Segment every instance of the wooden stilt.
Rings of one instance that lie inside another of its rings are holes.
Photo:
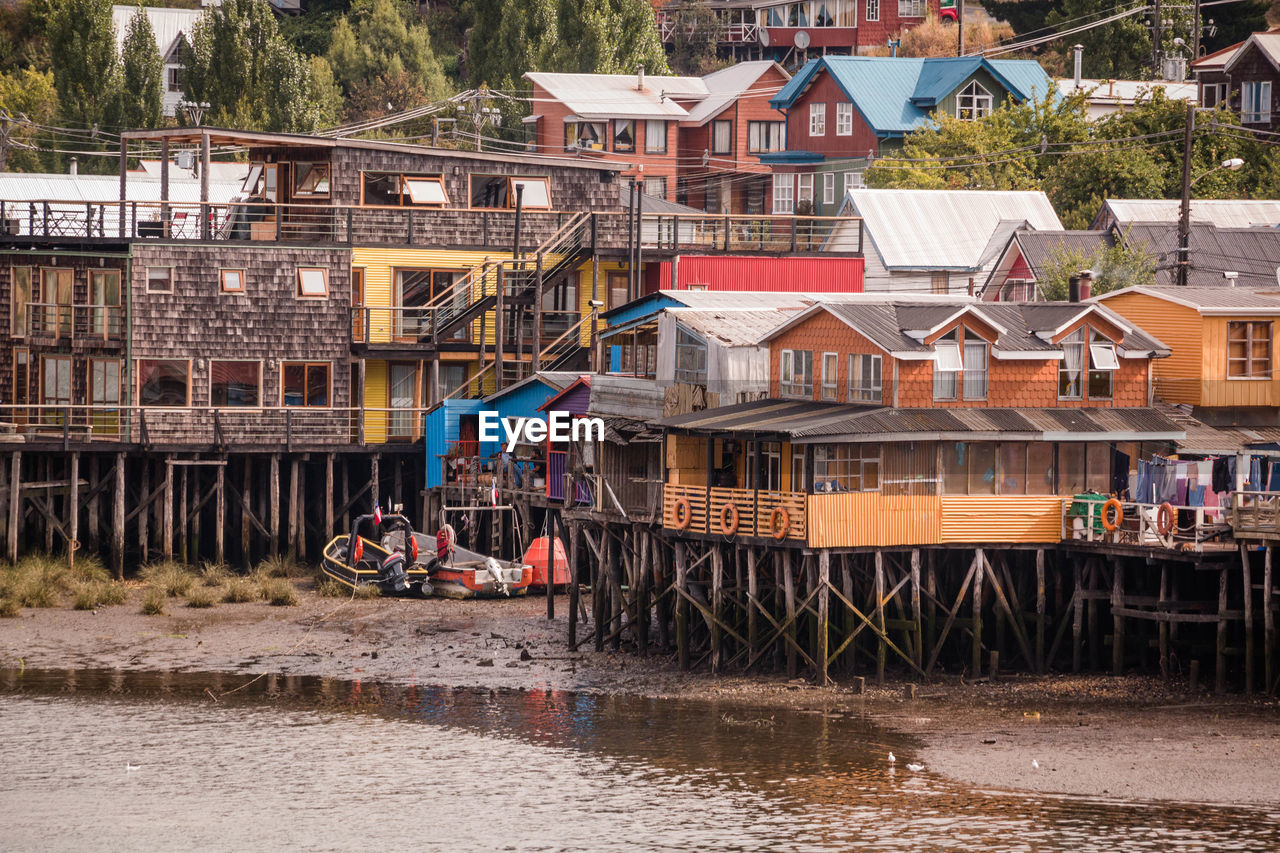
[[[1241,554],[1243,601],[1243,614],[1245,638],[1244,661],[1245,683],[1245,693],[1250,696],[1254,691],[1254,661],[1255,643],[1253,618],[1251,569],[1249,552],[1246,545],[1242,544],[1240,548]]]
[[[926,648],[932,649],[937,639],[937,600],[936,561],[937,551],[929,550],[926,555],[925,576],[925,588],[927,596],[926,611],[926,623],[925,628],[927,636],[925,644]]]
[[[1273,583],[1271,542],[1264,548],[1264,578],[1262,606],[1264,619],[1264,661],[1265,689],[1268,694],[1274,691],[1276,677],[1274,664],[1275,646],[1275,621],[1273,609]]]
[[[214,532],[215,550],[215,560],[220,565],[225,563],[226,496],[225,491],[225,483],[226,465],[216,465],[215,496],[215,528]]]
[[[246,569],[252,565],[251,533],[252,529],[252,462],[250,456],[246,455],[243,458],[243,489],[240,502],[241,507],[240,522],[241,531],[240,543],[242,563]]]
[[[579,586],[579,575],[580,567],[579,562],[581,554],[579,547],[579,522],[570,522],[568,534],[569,581],[568,585],[569,603],[568,638],[570,649],[576,649],[577,643],[578,608],[580,591]]]
[[[1037,549],[1035,558],[1036,568],[1036,634],[1035,639],[1036,671],[1042,674],[1047,673],[1047,666],[1045,656],[1046,608],[1045,553],[1043,549]]]
[[[115,575],[118,580],[123,580],[125,528],[125,453],[117,453],[115,459],[115,491],[113,509],[112,551]],[[20,455],[15,453],[15,475],[10,487],[17,483],[17,459]],[[16,512],[16,503],[11,510]]]
[[[748,645],[752,656],[758,651],[759,640],[758,611],[759,601],[757,551],[754,547],[748,547],[746,551],[747,571],[747,625]]]
[[[325,484],[323,501],[324,513],[324,539],[326,544],[334,538],[334,509],[333,505],[334,485],[334,453],[326,453],[325,458]]]
[[[296,506],[297,522],[297,559],[304,562],[307,558],[307,514],[306,509],[308,501],[308,494],[306,486],[306,456],[298,467],[298,498]]]
[[[272,555],[277,555],[279,551],[280,509],[280,454],[273,452],[270,456],[270,462],[268,478],[269,500],[269,550]]]
[[[300,461],[296,456],[290,460],[290,472],[287,519],[287,550],[291,559],[297,559],[299,554],[298,547],[298,521],[300,516],[298,509],[300,494],[299,487]]]
[[[886,661],[886,654],[885,633],[886,619],[884,611],[885,599],[885,576],[882,550],[876,549],[874,557],[874,594],[875,598],[874,617],[874,623],[878,631],[878,640],[876,650],[876,672],[877,684],[883,685],[884,681]]]
[[[45,535],[45,553],[52,555],[54,548],[54,527],[49,517],[42,517]],[[43,461],[43,474],[42,481],[47,483],[53,480],[53,460],[52,456],[46,456]],[[43,488],[45,507],[53,508],[53,493],[50,487]]]
[[[635,548],[637,552],[636,563],[636,634],[641,656],[646,658],[649,653],[649,631],[651,617],[649,599],[650,581],[652,574],[649,565],[649,533],[638,523],[635,527]]]
[[[204,494],[200,468],[196,467],[192,469],[194,507],[191,516],[191,528],[193,561],[201,558],[203,553],[202,546],[202,528],[203,508],[208,500],[208,495]]]
[[[1217,626],[1215,680],[1215,692],[1221,694],[1225,692],[1226,686],[1226,653],[1228,622],[1227,612],[1228,604],[1228,569],[1224,566],[1219,572],[1218,618]]]
[[[977,566],[973,583],[972,650],[972,677],[979,678],[982,674],[982,616],[983,594],[983,577],[986,573],[983,549],[975,549],[975,559]]]
[[[722,663],[721,656],[722,652],[721,645],[722,640],[721,623],[724,617],[723,572],[723,550],[719,544],[713,544],[711,555],[711,595],[712,617],[710,628],[711,669],[713,674],[718,673]]]
[[[1076,559],[1073,562],[1073,568],[1075,589],[1072,628],[1072,664],[1073,672],[1080,672],[1082,665],[1084,602],[1083,569],[1080,560]]]
[[[818,638],[816,659],[819,665],[818,682],[820,686],[826,686],[829,682],[828,673],[829,631],[830,551],[824,548],[818,552]]]
[[[1113,580],[1111,598],[1111,605],[1113,613],[1112,669],[1114,676],[1123,674],[1124,658],[1124,643],[1125,621],[1123,614],[1119,611],[1124,607],[1123,564],[1121,560],[1113,560]]]
[[[556,550],[555,546],[557,541],[556,524],[556,516],[554,510],[547,508],[547,526],[548,530],[546,576],[546,618],[553,621],[555,617],[555,599],[554,595],[555,581]],[[499,513],[495,511],[491,513],[495,521],[499,520]]]
[[[183,465],[179,470],[179,503],[178,514],[180,521],[180,526],[178,530],[180,557],[184,563],[194,562],[189,552],[188,531],[188,485],[187,478],[188,466]]]
[[[144,505],[137,516],[138,542],[141,560],[145,565],[149,560],[149,513]],[[140,471],[141,501],[145,503],[151,499],[150,475],[150,460],[144,456],[139,459]]]
[[[1159,666],[1163,679],[1167,682],[1171,675],[1171,669],[1169,655],[1169,625],[1167,621],[1161,620],[1158,624],[1158,642]],[[1169,568],[1167,562],[1162,562],[1160,569],[1159,591],[1157,609],[1167,606],[1169,595]]]
[[[788,677],[795,677],[797,673],[796,647],[796,634],[795,621],[797,612],[795,588],[791,562],[791,553],[790,549],[783,549],[782,554],[782,567],[784,587],[786,617],[788,624],[786,633],[788,640],[786,647],[786,669]]]
[[[679,664],[681,668],[686,670],[690,667],[689,630],[689,605],[685,595],[678,595],[675,604],[676,639]],[[677,589],[684,593],[688,592],[686,545],[678,540],[674,545],[676,582]]]
[[[620,649],[623,622],[622,576],[624,562],[621,543],[615,538],[609,536],[612,558],[607,562],[606,570],[610,579],[608,584],[609,602],[609,618],[608,623],[612,639],[611,646],[615,651]]]
[[[70,461],[69,486],[67,506],[68,524],[68,535],[67,549],[69,566],[74,567],[76,550],[80,547],[79,538],[79,473],[80,455],[79,451],[72,451]]]
[[[96,554],[100,547],[100,493],[99,484],[100,480],[99,461],[99,454],[91,453],[88,459],[90,496],[88,501],[86,519],[86,538],[89,546]]]
[[[910,556],[911,590],[910,609],[914,642],[914,657],[917,667],[923,667],[923,643],[920,582],[921,578],[921,557],[919,549],[912,549]]]
[[[370,460],[371,469],[370,482],[370,507],[379,504],[380,474],[380,454],[375,453]],[[472,526],[472,536],[474,539],[475,534],[474,523]]]
[[[842,631],[844,638],[843,642],[848,642],[848,647],[844,653],[844,670],[851,675],[856,672],[857,650],[852,639],[859,630],[856,615],[844,602],[840,602],[840,608],[842,615]],[[847,555],[841,558],[841,588],[845,601],[854,601],[854,581],[850,563],[854,558]]]
[[[174,558],[174,545],[173,534],[175,505],[174,494],[174,458],[172,454],[166,456],[165,461],[163,507],[163,529],[161,539],[162,553],[165,559],[170,560]]]

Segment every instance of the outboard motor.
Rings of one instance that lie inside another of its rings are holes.
[[[398,593],[404,593],[408,588],[404,555],[398,552],[393,552],[383,560],[380,567],[381,571],[380,582],[384,587],[388,587]]]

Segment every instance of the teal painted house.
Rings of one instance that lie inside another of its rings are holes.
[[[897,152],[906,133],[928,124],[936,113],[967,119],[979,119],[1010,99],[1016,103],[1057,94],[1057,88],[1038,63],[1032,60],[993,60],[980,57],[933,58],[846,57],[828,56],[810,60],[772,100],[771,105],[786,116],[787,150],[760,156],[774,173],[773,212],[809,212],[835,216],[847,191],[863,186],[862,173],[874,158]]]

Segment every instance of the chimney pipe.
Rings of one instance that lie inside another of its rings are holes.
[[[644,76],[645,68],[643,64],[637,66],[637,83],[636,87],[637,91],[644,91]]]
[[[1076,44],[1073,48],[1074,54],[1074,87],[1077,89],[1081,88],[1082,72],[1082,55],[1084,46],[1080,44]]]
[[[69,174],[73,176],[78,175],[78,158],[74,156],[70,157],[69,170]]]
[[[1080,270],[1078,287],[1079,293],[1079,301],[1085,301],[1090,299],[1092,286],[1093,275],[1092,270]]]
[[[1076,303],[1080,301],[1080,278],[1077,274],[1069,277],[1068,282],[1068,301],[1072,303]]]

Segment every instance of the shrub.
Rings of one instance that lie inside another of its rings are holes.
[[[288,580],[280,578],[265,578],[258,583],[262,599],[272,606],[293,606],[297,604],[297,595],[294,586]]]
[[[216,590],[201,586],[197,586],[189,590],[186,596],[187,607],[200,609],[212,607],[216,602],[215,594]]]
[[[316,587],[317,594],[326,597],[346,598],[350,596],[350,589],[344,585],[328,577],[322,577],[317,580]]]
[[[242,603],[257,600],[259,591],[256,584],[247,578],[233,577],[224,584],[222,590],[222,602],[227,603]]]
[[[141,571],[141,577],[153,587],[160,590],[169,597],[184,597],[196,582],[195,574],[187,567],[172,561],[164,561],[144,566]]]
[[[222,587],[235,576],[226,564],[207,563],[202,565],[199,571],[200,578],[205,585],[212,588]]]
[[[277,555],[261,560],[254,569],[252,573],[260,578],[302,578],[307,576],[308,572],[306,567],[289,557]]]
[[[354,597],[363,600],[367,600],[381,597],[381,590],[376,585],[370,584],[364,584],[356,587],[354,591]]]
[[[121,605],[125,603],[127,599],[127,590],[123,583],[112,581],[108,581],[99,588],[99,601],[100,605]]]
[[[12,618],[17,617],[20,613],[20,608],[17,602],[11,598],[5,597],[0,599],[0,618]]]
[[[158,588],[152,587],[147,592],[143,600],[142,605],[141,612],[146,615],[163,615],[165,611],[165,605],[167,596],[164,590]]]

